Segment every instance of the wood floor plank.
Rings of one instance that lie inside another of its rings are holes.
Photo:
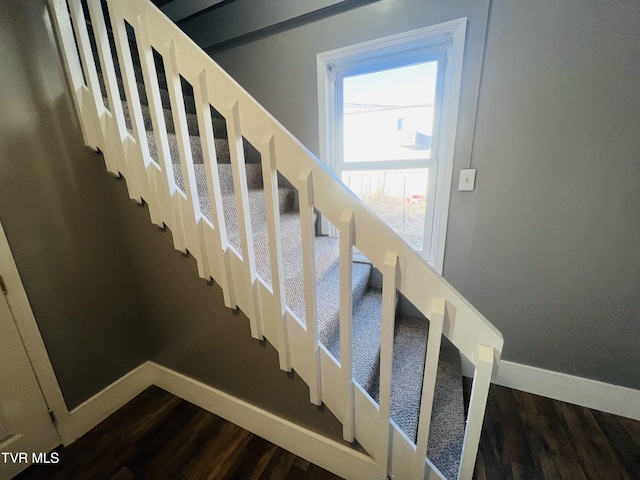
[[[606,413],[594,411],[593,413],[594,417],[604,434],[605,434],[617,456],[618,460],[630,477],[640,479],[640,438],[640,431],[635,435],[631,435],[626,425],[631,423],[640,424],[640,422],[626,421],[629,419],[622,419],[614,415]]]
[[[621,469],[619,463],[608,442],[588,409],[567,404],[562,404],[562,408],[570,430],[572,442],[575,446],[586,474],[593,478],[606,478],[606,474],[621,480],[630,480],[628,474]]]
[[[483,451],[482,446],[480,446],[477,457],[475,471],[476,469],[475,475],[476,480],[487,480],[486,470],[484,462],[484,455]]]
[[[474,480],[531,479],[549,480],[640,479],[640,422],[604,413],[503,387],[492,385],[490,391],[474,476]],[[470,379],[465,379],[465,384],[470,384]]]
[[[561,420],[555,407],[559,402],[522,392],[513,392],[515,402],[521,406],[520,412],[527,430],[527,441],[535,466],[535,471],[555,471],[556,475],[565,478],[580,480],[584,479],[584,473],[579,464],[575,462],[576,452],[566,432],[562,429],[555,429]],[[553,435],[548,434],[553,431]]]
[[[265,469],[258,480],[276,480],[284,478],[296,459],[296,456],[282,449],[276,449]]]
[[[112,478],[111,476],[111,480],[133,480],[136,478],[134,474],[125,467],[122,467]]]

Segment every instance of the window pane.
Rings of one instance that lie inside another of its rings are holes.
[[[413,248],[419,251],[423,249],[426,209],[428,168],[406,170],[342,171],[342,181],[360,198],[383,220]]]
[[[343,78],[343,162],[381,161],[431,158],[431,141],[432,137],[438,61],[432,61],[424,63],[360,75],[351,76]]]

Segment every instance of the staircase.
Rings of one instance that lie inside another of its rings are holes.
[[[498,331],[354,196],[311,154],[171,22],[147,0],[109,0],[108,8],[98,0],[50,0],[50,10],[87,147],[102,151],[108,172],[126,178],[130,198],[148,205],[152,223],[172,230],[175,248],[195,257],[200,277],[214,280],[223,288],[226,307],[242,309],[251,322],[251,334],[258,339],[267,338],[278,351],[282,370],[295,370],[309,385],[311,403],[326,405],[343,424],[343,439],[360,444],[374,460],[359,478],[470,478],[473,472],[491,374],[500,357],[503,341]],[[474,381],[466,418],[462,392],[461,357],[475,365]],[[319,214],[334,225],[337,236],[316,235]],[[411,303],[418,313],[410,315],[398,308],[398,298]],[[353,260],[356,247],[363,257]]]

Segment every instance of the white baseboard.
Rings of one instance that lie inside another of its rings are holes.
[[[368,480],[376,477],[377,472],[375,463],[369,456],[303,427],[203,383],[152,362],[147,362],[151,371],[153,384],[179,397],[227,420],[283,448],[288,451],[344,478]]]
[[[189,377],[152,362],[145,362],[71,411],[58,418],[58,429],[64,445],[70,444],[93,428],[150,386],[155,385],[179,397],[227,420],[291,452],[344,478],[368,480],[376,476],[376,464],[369,456],[353,449],[346,445],[328,438]]]
[[[640,421],[640,390],[633,389],[594,380],[507,361],[501,361],[494,379],[493,383],[518,390],[613,414]],[[465,376],[472,376],[473,370],[468,371],[468,366],[463,369]]]
[[[145,362],[110,385],[62,417],[57,419],[59,432],[64,445],[68,445],[92,429],[151,385],[152,369],[149,362]]]

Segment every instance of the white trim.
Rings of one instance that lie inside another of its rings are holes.
[[[344,478],[368,480],[376,476],[376,464],[370,457],[342,443],[330,439],[310,430],[196,380],[149,361],[147,364],[152,371],[153,384],[179,397],[227,420],[283,448],[292,453],[326,469]]]
[[[438,175],[432,234],[432,265],[438,273],[442,275],[444,262],[446,238],[454,162],[455,146],[457,133],[460,95],[462,84],[462,72],[467,22],[466,17],[453,22],[448,22],[456,27],[450,32],[453,36],[453,43],[450,58],[446,61],[450,63],[444,73],[450,78],[445,79],[445,85],[449,85],[448,94],[443,97],[440,124],[444,125],[446,135],[440,149],[442,153],[440,164],[442,168],[438,168]]]
[[[46,403],[58,419],[64,419],[68,411],[47,351],[42,338],[14,259],[3,227],[0,221],[0,273],[7,288],[6,300],[11,310],[16,325]],[[62,439],[64,427],[58,425],[57,430]]]
[[[61,433],[63,444],[68,445],[86,433],[152,385],[152,369],[149,362],[145,362],[87,400],[67,414],[65,418],[59,420],[59,424],[63,427]]]
[[[442,140],[439,144],[437,176],[433,216],[429,230],[430,238],[425,240],[425,244],[429,246],[429,251],[421,252],[424,258],[438,273],[442,274],[444,261],[449,206],[453,174],[454,156],[462,75],[462,71],[467,21],[466,17],[439,24],[349,46],[318,54],[316,58],[317,72],[319,136],[319,159],[333,171],[337,171],[336,165],[338,143],[332,131],[332,123],[340,121],[336,99],[336,84],[337,72],[356,68],[364,61],[373,61],[372,52],[384,52],[385,56],[392,56],[414,58],[417,54],[416,45],[422,43],[425,50],[433,53],[447,51],[444,86],[446,91],[442,98],[439,124],[443,126]],[[324,222],[322,231],[326,233],[326,226]]]
[[[605,412],[640,421],[640,390],[630,388],[526,365],[507,361],[500,361],[493,383],[514,389],[577,405]],[[468,369],[464,367],[463,372],[464,376],[470,376]]]

